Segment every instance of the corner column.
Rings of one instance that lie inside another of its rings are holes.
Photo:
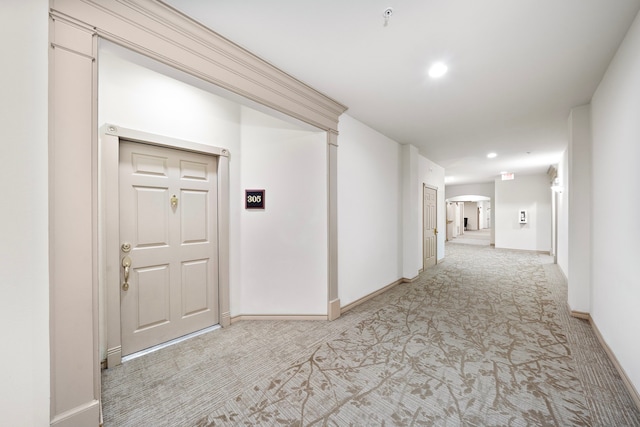
[[[219,301],[219,322],[222,327],[226,327],[231,324],[230,307],[230,259],[229,255],[230,241],[230,210],[229,169],[229,151],[223,148],[222,153],[218,158],[218,206],[223,208],[218,211],[218,236],[219,250],[218,257],[219,263],[218,267],[219,271],[219,293],[218,297]]]
[[[98,351],[97,244],[97,166],[97,75],[95,59],[97,40],[91,27],[52,14],[50,24],[49,182],[49,226],[51,394],[50,425],[60,427],[83,426],[99,426],[100,367]]]
[[[329,130],[327,133],[327,155],[328,177],[328,307],[327,316],[329,321],[337,319],[340,315],[340,300],[338,296],[338,222],[337,208],[338,198],[337,193],[338,189],[337,182],[337,167],[338,145],[337,141],[338,135],[337,131]]]
[[[572,314],[579,317],[591,312],[591,279],[592,275],[591,226],[592,202],[591,198],[592,188],[591,181],[592,177],[590,104],[573,108],[569,116],[568,173],[568,207],[569,211],[568,236],[569,247],[568,252],[568,301]]]

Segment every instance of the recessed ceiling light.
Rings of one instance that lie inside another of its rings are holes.
[[[443,76],[448,71],[448,67],[443,63],[441,62],[437,62],[432,65],[429,69],[428,73],[431,78],[439,78]]]
[[[489,159],[497,157],[497,154],[493,152],[488,154],[487,153],[487,158],[491,158]]]

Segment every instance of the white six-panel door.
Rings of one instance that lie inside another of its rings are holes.
[[[127,355],[218,323],[217,254],[217,175],[215,157],[132,142],[120,142],[119,186],[120,202],[120,273],[122,355]],[[125,270],[122,261],[126,256],[130,262],[127,285],[125,285]]]
[[[437,191],[424,185],[423,190],[423,268],[427,268],[436,264],[437,254],[437,213]]]

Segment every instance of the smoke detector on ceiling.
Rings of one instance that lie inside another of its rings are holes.
[[[392,7],[388,7],[384,10],[383,14],[384,20],[384,25],[387,26],[389,19],[393,14],[393,9]]]

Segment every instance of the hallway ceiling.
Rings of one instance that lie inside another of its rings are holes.
[[[397,142],[416,145],[422,154],[445,168],[448,184],[456,184],[494,181],[502,170],[519,174],[545,173],[549,165],[558,161],[567,144],[567,119],[571,108],[589,102],[607,67],[640,7],[640,0],[329,0],[315,1],[293,0],[163,0],[168,4],[309,85],[349,107],[348,114]],[[450,70],[442,79],[434,80],[427,76],[427,68],[436,61],[444,61]],[[384,10],[394,8],[385,26]],[[489,151],[499,154],[494,160],[486,158]]]

